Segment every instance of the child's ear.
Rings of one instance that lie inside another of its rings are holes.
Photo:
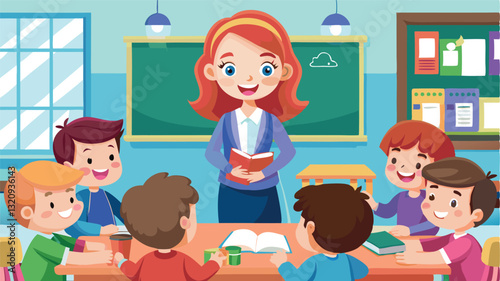
[[[309,221],[308,223],[307,221],[306,227],[307,233],[312,234],[315,230],[315,223],[313,221]]]
[[[63,165],[64,163],[64,167],[65,166],[72,168],[73,168],[73,164],[68,161],[64,161]]]
[[[473,222],[478,222],[482,220],[484,216],[484,214],[482,210],[480,209],[476,209],[472,212]]]
[[[180,219],[180,224],[181,228],[185,229],[185,230],[190,228],[191,227],[191,223],[189,219],[185,216],[182,216]]]
[[[286,63],[283,66],[283,72],[280,79],[281,81],[285,81],[289,79],[292,76],[293,72],[293,68],[290,64]]]
[[[22,208],[20,213],[23,219],[27,220],[31,220],[31,219],[33,216],[34,212],[32,208],[28,206],[26,206]]]
[[[211,81],[215,81],[216,80],[215,75],[215,69],[214,65],[210,64],[206,64],[204,68],[204,74],[207,79]]]

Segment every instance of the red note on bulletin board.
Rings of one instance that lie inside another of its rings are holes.
[[[439,74],[439,57],[438,53],[439,47],[438,45],[439,41],[439,32],[415,32],[415,74]]]

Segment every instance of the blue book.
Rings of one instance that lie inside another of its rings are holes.
[[[258,235],[254,232],[250,230],[246,229],[240,229],[231,232],[222,243],[219,248],[222,248],[228,246],[238,246],[242,248],[242,253],[274,253],[280,250],[283,250],[287,253],[292,253],[290,246],[287,240],[286,236],[280,234],[269,232],[264,232]]]

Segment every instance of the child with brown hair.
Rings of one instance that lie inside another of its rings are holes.
[[[298,200],[294,206],[294,211],[302,211],[301,218],[297,226],[296,235],[297,240],[304,249],[318,253],[308,259],[297,269],[294,265],[287,261],[287,255],[282,251],[271,255],[271,261],[278,269],[281,276],[286,280],[331,280],[334,275],[337,280],[351,280],[364,278],[368,273],[368,267],[361,261],[345,253],[354,250],[363,244],[371,233],[373,225],[373,215],[370,206],[365,200],[369,197],[360,192],[361,187],[355,190],[350,185],[342,184],[325,184],[317,186],[307,186],[296,192],[295,196]]]
[[[66,166],[83,171],[83,178],[78,184],[89,187],[76,193],[77,199],[84,203],[84,208],[81,216],[77,222],[65,231],[74,238],[81,236],[89,236],[110,235],[119,231],[115,218],[123,222],[120,213],[120,201],[110,193],[100,188],[114,183],[119,179],[122,173],[122,167],[119,153],[120,149],[120,139],[123,132],[122,128],[123,120],[111,121],[88,117],[81,117],[69,123],[67,118],[63,125],[56,126],[59,130],[54,139],[53,150],[57,162]]]
[[[393,184],[400,188],[406,190],[396,194],[387,204],[375,202],[370,194],[368,202],[374,211],[374,214],[383,218],[390,218],[397,214],[397,225],[390,230],[391,234],[395,236],[424,235],[435,235],[440,229],[428,221],[422,213],[420,206],[425,197],[425,185],[422,175],[422,169],[428,164],[441,159],[455,156],[454,146],[446,134],[438,128],[424,121],[408,120],[399,122],[389,129],[380,143],[380,147],[387,156],[387,161],[385,171],[387,179]]]
[[[441,228],[454,230],[454,233],[440,237],[418,240],[412,240],[404,241],[406,245],[406,252],[396,255],[397,261],[403,264],[448,264],[451,269],[450,280],[486,280],[481,278],[484,273],[488,274],[488,268],[481,260],[482,248],[475,238],[466,232],[471,228],[480,226],[491,216],[497,201],[496,187],[491,180],[497,175],[486,174],[476,163],[464,158],[453,157],[444,159],[428,165],[423,170],[423,176],[426,180],[427,195],[421,206],[424,214],[430,222]]]
[[[82,212],[83,203],[75,199],[75,186],[82,178],[83,172],[49,161],[36,161],[26,165],[10,179],[6,186],[4,194],[6,202],[13,199],[7,197],[14,189],[15,199],[15,207],[12,211],[15,219],[21,225],[27,228],[44,234],[35,236],[29,246],[22,262],[21,268],[25,279],[31,281],[65,281],[67,276],[55,274],[54,269],[56,265],[63,264],[86,265],[91,264],[110,263],[112,259],[112,252],[104,249],[104,243],[92,243],[55,233],[63,230],[77,221]],[[90,251],[96,251],[83,253],[84,248]],[[53,235],[50,239],[44,235]]]
[[[135,239],[144,244],[157,250],[142,257],[137,263],[125,259],[122,253],[116,253],[114,261],[125,275],[133,280],[208,280],[217,272],[226,258],[219,252],[212,255],[210,260],[202,266],[188,256],[172,249],[189,243],[194,237],[197,226],[195,205],[199,199],[197,191],[191,186],[191,182],[188,178],[181,176],[170,176],[166,173],[159,173],[152,176],[141,186],[136,186],[127,191],[123,198],[121,211],[126,227]]]

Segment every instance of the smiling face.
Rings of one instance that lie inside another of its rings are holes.
[[[205,65],[204,72],[206,78],[212,81],[216,81],[220,87],[225,93],[234,98],[240,100],[258,100],[267,96],[274,91],[280,82],[290,78],[293,70],[289,64],[284,64],[277,55],[265,49],[254,44],[240,36],[231,33],[222,39],[215,54],[215,59],[213,63]]]
[[[473,227],[475,221],[480,221],[483,215],[481,210],[477,209],[471,213],[470,201],[473,189],[473,186],[462,188],[455,188],[438,185],[428,180],[426,187],[426,197],[421,205],[423,213],[430,222],[441,228],[456,230],[466,230]]]
[[[24,207],[20,214],[26,219],[30,219],[29,228],[46,233],[50,233],[60,231],[74,224],[79,218],[82,212],[83,204],[81,201],[77,201],[74,186],[65,190],[55,191],[47,191],[36,189],[34,189],[35,203],[36,204],[34,210],[29,207]]]
[[[386,175],[390,182],[399,187],[407,190],[416,189],[424,189],[424,181],[422,177],[422,168],[431,163],[435,160],[427,154],[418,150],[418,144],[409,149],[402,149],[398,147],[392,147],[389,152],[386,167]]]
[[[73,164],[67,162],[63,163],[67,166],[83,171],[84,175],[79,185],[88,186],[104,186],[109,185],[115,182],[120,178],[122,171],[121,162],[117,145],[115,138],[102,143],[90,144],[74,141],[75,145],[75,155]]]

